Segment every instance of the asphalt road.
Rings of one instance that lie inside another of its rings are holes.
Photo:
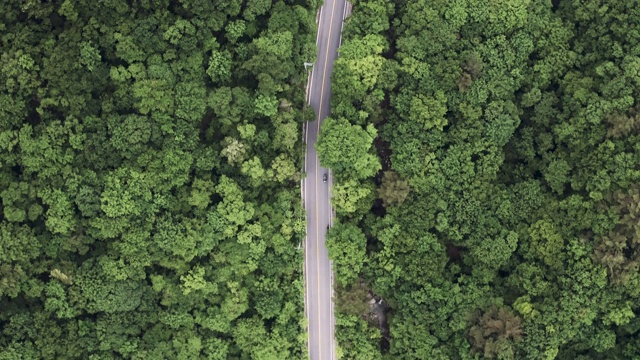
[[[318,55],[310,76],[307,93],[309,103],[316,113],[316,119],[307,123],[305,136],[307,147],[305,162],[306,177],[303,184],[303,193],[307,218],[307,235],[305,243],[305,293],[306,313],[308,320],[308,341],[310,360],[331,360],[336,359],[334,332],[335,324],[332,297],[333,293],[331,265],[325,245],[325,235],[331,220],[330,191],[331,178],[327,168],[321,168],[315,146],[321,123],[330,114],[331,78],[333,66],[341,40],[342,23],[347,9],[345,0],[325,0],[319,16],[317,42]],[[323,176],[326,172],[329,176],[328,182],[323,182]]]

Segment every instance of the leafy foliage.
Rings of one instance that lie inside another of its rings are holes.
[[[301,257],[296,248],[303,235],[298,184],[302,145],[299,140],[306,75],[302,65],[314,47],[316,2],[163,0],[155,1],[86,0],[26,1],[0,4],[0,218],[0,359],[301,359],[304,355]]]
[[[637,357],[640,346],[638,327],[638,239],[640,164],[638,101],[640,94],[638,71],[640,11],[635,1],[401,1],[357,0],[345,25],[343,43],[332,80],[332,118],[321,131],[318,151],[324,163],[337,173],[336,189],[368,188],[373,180],[380,201],[368,201],[344,211],[342,197],[335,200],[338,230],[349,234],[356,225],[366,237],[366,254],[358,273],[344,279],[337,299],[339,315],[337,335],[344,356],[355,358],[360,354],[383,359],[624,359]],[[371,323],[352,310],[365,308],[357,287],[364,286],[388,305],[388,324]],[[349,167],[362,162],[372,165],[368,144],[374,144],[381,166],[362,172]],[[353,264],[336,262],[336,274],[351,272]],[[374,126],[367,141],[359,133]]]
[[[322,123],[321,135],[316,145],[322,166],[326,166],[332,168],[336,172],[336,176],[357,179],[361,179],[372,177],[380,169],[380,165],[379,161],[375,155],[370,153],[373,140],[376,136],[377,132],[373,126],[369,126],[366,130],[359,126],[350,124],[348,120],[341,118],[336,119],[328,118]]]
[[[333,226],[329,231],[326,245],[328,250],[329,256],[336,265],[336,280],[342,285],[351,284],[358,276],[362,268],[365,256],[366,237],[358,227],[348,224],[343,225],[338,223]]]

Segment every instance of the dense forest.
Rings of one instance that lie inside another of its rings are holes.
[[[299,189],[303,151],[300,138],[307,73],[302,65],[315,57],[316,13],[320,2],[313,0],[104,0],[0,1],[0,332],[0,359],[219,359],[302,359],[306,354],[301,252],[299,247],[305,228]]]
[[[636,0],[479,1],[475,0],[355,0],[352,16],[347,20],[333,76],[332,116],[323,125],[318,147],[321,162],[334,170],[336,184],[332,194],[338,217],[335,227],[329,231],[328,247],[336,272],[337,335],[343,359],[640,359],[640,282],[640,6]]]

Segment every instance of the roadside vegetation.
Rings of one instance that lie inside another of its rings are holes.
[[[303,309],[302,254],[298,248],[305,230],[299,190],[302,147],[300,140],[306,74],[302,63],[314,61],[317,1],[209,0],[75,0],[53,1],[0,1],[0,359],[219,359],[300,359],[307,355]]]
[[[636,359],[640,351],[640,319],[636,316],[640,295],[640,12],[636,1],[511,0],[502,2],[425,0],[405,1],[357,0],[344,28],[344,38],[333,76],[332,117],[323,124],[318,145],[321,163],[332,168],[335,178],[333,201],[338,217],[327,242],[336,272],[337,339],[344,359]]]

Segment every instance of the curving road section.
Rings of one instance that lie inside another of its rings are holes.
[[[316,119],[306,124],[305,138],[306,146],[305,169],[306,177],[303,183],[303,197],[307,219],[307,234],[305,244],[305,305],[308,322],[308,343],[310,360],[336,360],[336,352],[334,335],[335,323],[332,298],[333,294],[333,276],[327,250],[325,246],[325,235],[331,220],[331,211],[329,187],[331,183],[330,175],[327,182],[323,182],[323,174],[329,175],[328,169],[321,168],[315,147],[321,123],[330,114],[331,78],[333,66],[341,40],[342,23],[347,13],[347,2],[343,0],[326,0],[319,13],[317,43],[318,54],[310,76],[307,91],[309,105],[316,111]]]

